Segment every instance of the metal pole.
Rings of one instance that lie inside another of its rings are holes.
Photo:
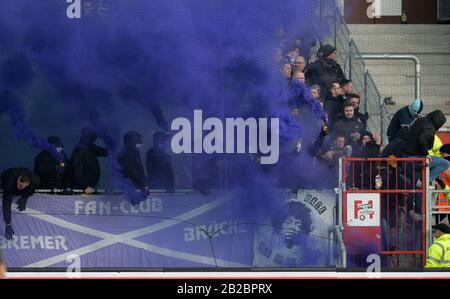
[[[342,212],[343,206],[343,197],[342,193],[344,192],[345,188],[345,186],[343,182],[343,162],[342,158],[339,158],[339,185],[336,191],[337,191],[338,195],[338,218],[337,225],[342,226],[343,224],[343,210]]]
[[[347,254],[346,250],[345,245],[342,238],[342,231],[340,227],[339,226],[335,226],[334,230],[335,232],[336,238],[339,245],[339,249],[341,254],[341,261],[340,266],[343,268],[347,268]]]
[[[348,79],[351,80],[352,78],[352,44],[353,42],[351,34],[349,37],[349,74]]]
[[[334,12],[334,47],[337,48],[337,28],[338,24],[337,26],[338,21],[337,16],[337,7]]]
[[[418,57],[413,55],[407,55],[387,54],[363,54],[359,57],[366,60],[411,60],[415,62],[415,97],[420,100],[421,92],[421,65],[420,61]]]
[[[364,113],[367,113],[367,80],[368,70],[366,66],[365,65],[364,78]],[[380,128],[381,131],[384,128]],[[380,110],[380,114],[381,116],[381,112]]]
[[[383,105],[383,100],[380,96],[379,100],[379,104],[380,120],[380,132],[386,132],[386,130],[384,130],[384,122]],[[381,134],[381,140],[382,144],[384,144],[383,142],[385,141],[383,137],[384,134]]]
[[[426,241],[425,256],[427,253],[428,249],[432,243],[432,232],[431,225],[432,227],[431,200],[431,194],[429,177],[430,173],[429,163],[426,163],[425,180],[424,179],[426,186],[426,198],[421,200],[425,200],[426,205],[426,209],[425,213],[426,215],[425,219],[426,231]]]

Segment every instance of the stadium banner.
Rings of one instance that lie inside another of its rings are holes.
[[[272,215],[271,219],[257,223],[236,217],[229,207],[236,193],[215,191],[206,197],[197,193],[153,194],[135,207],[120,195],[69,196],[42,194],[37,193],[30,197],[25,212],[19,212],[13,203],[13,226],[15,234],[11,241],[0,236],[0,244],[9,268],[66,268],[78,260],[80,268],[103,268],[107,269],[122,268],[183,268],[216,267],[275,267],[328,266],[328,233],[333,224],[333,212],[335,205],[335,194],[331,191],[304,190],[291,195],[287,202],[293,202],[305,214]],[[277,224],[272,220],[278,216],[282,220]],[[0,227],[4,233],[4,222]],[[305,219],[295,219],[307,215]],[[302,234],[306,226],[307,232]]]

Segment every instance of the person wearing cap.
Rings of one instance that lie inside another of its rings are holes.
[[[431,227],[436,231],[434,233],[436,238],[433,244],[429,247],[428,252],[425,268],[450,268],[450,228],[446,223],[440,223]]]
[[[69,160],[67,155],[64,150],[64,146],[59,137],[55,136],[49,136],[48,139],[48,143],[54,146],[56,151],[63,157],[63,159],[59,159],[54,156],[49,150],[44,150],[39,153],[35,158],[34,163],[34,170],[36,174],[40,176],[41,181],[40,188],[43,189],[62,189],[66,188],[70,186],[69,177],[69,173],[68,169],[69,165]]]
[[[423,109],[423,102],[419,99],[415,99],[411,104],[400,109],[395,113],[389,125],[387,130],[387,134],[389,142],[397,137],[399,130],[403,127],[410,127],[415,120]]]
[[[336,81],[341,82],[345,77],[341,67],[337,62],[337,52],[336,48],[327,44],[322,46],[319,50],[318,55],[319,59],[315,62],[311,64],[306,68],[305,75],[306,81],[308,86],[318,84],[324,91],[328,85],[332,81]]]

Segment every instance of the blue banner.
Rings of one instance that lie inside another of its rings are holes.
[[[8,266],[14,268],[67,268],[74,258],[79,258],[81,268],[160,268],[225,267],[297,267],[308,266],[323,267],[329,265],[328,231],[332,227],[335,196],[332,192],[303,191],[290,196],[286,204],[305,208],[308,220],[294,210],[288,210],[286,215],[272,215],[266,220],[258,223],[237,217],[231,207],[235,193],[216,191],[205,197],[194,193],[152,195],[134,207],[121,195],[95,196],[67,196],[36,194],[30,197],[27,208],[24,212],[18,212],[14,202],[12,224],[16,234],[11,241],[0,237],[0,247],[4,253]],[[3,222],[0,228],[4,232]]]

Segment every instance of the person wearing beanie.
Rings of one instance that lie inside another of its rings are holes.
[[[387,134],[389,142],[396,138],[399,131],[402,127],[410,127],[421,112],[423,108],[423,102],[419,99],[415,99],[411,104],[400,109],[395,113],[389,125],[387,130]]]
[[[342,81],[345,77],[341,67],[337,62],[337,53],[336,48],[327,44],[322,46],[319,50],[318,55],[319,59],[315,62],[309,65],[306,69],[305,74],[307,85],[309,86],[317,84],[321,87],[323,91],[326,90],[328,84],[332,81]]]
[[[426,263],[425,268],[450,268],[450,227],[444,223],[440,223],[432,226],[434,231],[435,239],[434,243],[430,246],[428,250]]]
[[[40,188],[43,189],[64,189],[70,187],[70,177],[68,169],[69,167],[69,160],[67,154],[65,153],[63,144],[59,137],[55,136],[49,136],[48,139],[48,143],[54,146],[57,152],[63,156],[63,160],[58,159],[48,150],[44,150],[39,153],[35,158],[34,163],[34,172],[40,177],[41,181]]]

